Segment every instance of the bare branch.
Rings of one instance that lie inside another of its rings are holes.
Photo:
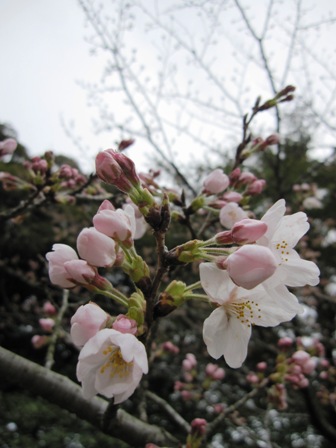
[[[172,445],[177,446],[178,443],[174,436],[156,426],[145,423],[138,419],[130,415],[122,409],[118,409],[113,420],[111,420],[107,426],[103,427],[103,418],[108,406],[108,402],[98,397],[88,400],[83,398],[81,388],[69,379],[59,374],[40,366],[5,349],[0,346],[0,377],[2,381],[6,381],[28,390],[69,411],[76,414],[80,418],[85,420],[111,436],[118,438],[133,446],[143,446],[149,442],[161,445]]]

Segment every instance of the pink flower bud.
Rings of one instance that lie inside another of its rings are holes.
[[[104,234],[114,239],[119,242],[123,242],[132,239],[132,235],[133,231],[130,217],[121,209],[115,211],[111,210],[102,210],[97,213],[93,218],[93,222],[95,229]]]
[[[228,202],[234,202],[238,203],[242,200],[243,196],[243,195],[239,193],[234,191],[230,191],[223,194],[222,199]]]
[[[317,360],[315,358],[311,358],[302,366],[302,370],[304,374],[308,375],[312,373],[316,368],[317,364]]]
[[[97,271],[84,260],[72,260],[64,263],[64,269],[68,275],[68,279],[74,283],[84,285],[91,284],[96,277]]]
[[[13,154],[13,153],[17,147],[17,143],[16,140],[12,139],[11,137],[0,142],[0,158],[6,155],[10,155]]]
[[[217,381],[224,379],[225,375],[225,370],[222,368],[218,367],[212,375],[212,378],[215,380],[219,380]]]
[[[244,219],[247,218],[247,214],[237,203],[231,202],[227,204],[220,210],[220,212],[219,219],[221,224],[225,227],[230,229],[235,223]]]
[[[327,380],[329,376],[328,373],[329,372],[323,371],[319,374],[320,379],[325,380]]]
[[[280,338],[278,342],[278,346],[281,348],[287,348],[292,346],[293,344],[293,339],[289,337],[282,337],[284,338]]]
[[[256,180],[248,186],[246,193],[246,194],[251,195],[255,195],[260,194],[263,190],[266,184],[266,181],[263,179],[260,179]]]
[[[185,385],[180,381],[176,380],[178,381],[175,381],[174,386],[174,390],[177,391],[181,391],[183,390]]]
[[[267,145],[275,145],[279,143],[280,141],[280,136],[277,134],[272,134],[266,138],[265,143]]]
[[[119,331],[119,332],[124,334],[128,333],[134,335],[138,334],[137,333],[137,322],[133,319],[126,317],[128,316],[122,315],[118,315],[115,321],[113,322],[112,327],[115,330]]]
[[[163,351],[164,350],[174,354],[178,354],[180,350],[177,346],[170,341],[167,341],[162,344]]]
[[[110,238],[93,227],[89,228],[84,228],[77,237],[77,247],[79,255],[91,265],[99,267],[103,267],[112,266],[116,259],[115,242]]]
[[[132,190],[134,186],[140,186],[140,180],[136,172],[134,163],[127,157],[125,155],[109,149],[98,154],[96,158],[96,170],[98,177],[105,182],[116,186],[120,190],[128,194]]]
[[[183,370],[187,372],[192,370],[194,366],[193,367],[193,363],[190,360],[186,359],[185,358],[182,362],[182,366]]]
[[[232,254],[226,259],[226,268],[231,278],[237,285],[246,289],[252,289],[273,275],[277,267],[277,263],[275,258],[270,249],[266,247],[255,245],[247,245],[240,248]]]
[[[34,335],[31,340],[31,342],[33,346],[35,349],[39,349],[46,345],[48,342],[48,336]]]
[[[64,264],[69,261],[78,260],[78,257],[75,251],[69,246],[62,244],[54,244],[52,248],[54,252],[47,252],[46,257],[49,263],[49,276],[52,283],[59,286],[63,288],[70,288],[75,287],[76,283],[70,280],[67,272],[65,269]]]
[[[267,224],[265,222],[253,219],[246,218],[242,220],[235,223],[231,229],[233,241],[240,244],[251,243],[255,242],[265,234],[268,228]]]
[[[109,316],[99,306],[92,302],[88,303],[88,304],[80,306],[76,312],[71,319],[71,337],[74,344],[78,347],[83,347],[88,340],[92,337],[100,330],[104,327]]]
[[[211,379],[216,380],[222,380],[225,376],[225,370],[217,365],[216,364],[208,363],[205,369],[205,372]]]
[[[104,200],[100,206],[97,213],[101,212],[99,211],[108,210],[115,210],[115,208],[111,202],[107,200]]]
[[[246,376],[246,380],[251,384],[257,384],[259,382],[259,378],[258,377],[255,373],[251,372]]]
[[[55,327],[55,322],[53,319],[49,318],[42,318],[40,319],[39,320],[39,324],[44,331],[48,332],[52,332],[54,325]]]
[[[267,368],[267,363],[265,362],[259,362],[256,366],[257,370],[260,372],[264,372]]]
[[[186,359],[191,363],[192,367],[196,367],[197,365],[197,360],[194,354],[190,353],[187,353],[186,355]]]
[[[217,194],[225,190],[229,185],[229,177],[220,169],[216,169],[210,173],[205,179],[203,183],[204,191],[205,193],[212,194]]]
[[[234,184],[239,180],[241,173],[241,171],[239,167],[235,169],[229,174],[230,184]]]
[[[193,396],[191,392],[186,390],[182,390],[181,392],[181,396],[184,401],[188,401],[192,399]]]
[[[233,244],[234,240],[233,242],[232,232],[230,231],[224,231],[215,235],[215,239],[217,244]]]
[[[239,177],[239,183],[241,184],[248,185],[252,183],[257,179],[255,175],[250,172],[243,172]]]
[[[299,365],[302,366],[310,359],[310,357],[309,353],[308,353],[303,350],[297,350],[292,356],[292,360]]]
[[[43,304],[43,312],[48,315],[52,315],[56,314],[57,311],[54,305],[49,301],[48,301]]]
[[[207,423],[207,422],[205,419],[201,418],[195,418],[191,423],[191,433],[199,437],[204,435],[206,431]]]

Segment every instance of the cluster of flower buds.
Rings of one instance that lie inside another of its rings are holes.
[[[207,421],[203,418],[196,418],[192,420],[191,425],[191,429],[190,433],[187,438],[186,448],[199,448],[202,446],[203,442],[204,435],[206,434],[207,425]]]
[[[80,173],[79,173],[78,169],[66,164],[63,164],[59,169],[57,172],[58,177],[62,180],[60,186],[61,188],[68,189],[73,189],[82,185],[87,181],[86,177]]]
[[[126,205],[124,209],[115,210],[114,206],[106,199],[99,208],[97,213],[93,218],[93,227],[83,229],[79,234],[77,240],[77,248],[80,259],[72,247],[62,244],[55,244],[52,251],[45,256],[49,262],[49,274],[51,282],[63,288],[71,288],[79,284],[95,292],[113,293],[113,287],[109,281],[98,274],[98,267],[111,267],[115,265],[122,266],[131,276],[135,283],[139,279],[148,275],[148,268],[141,258],[136,255],[133,244],[134,239],[145,232],[146,227],[140,218],[136,219],[134,208],[130,205]]]
[[[50,335],[53,331],[55,326],[55,317],[57,313],[57,309],[55,307],[50,301],[46,301],[43,306],[42,312],[45,317],[41,317],[38,322],[41,330],[46,334],[41,335],[37,334],[32,337],[31,343],[35,349],[39,349],[49,344],[50,340]]]

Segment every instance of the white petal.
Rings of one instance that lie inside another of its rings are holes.
[[[248,344],[251,334],[251,326],[246,325],[242,324],[239,320],[234,317],[230,317],[228,325],[227,336],[224,341],[224,356],[225,360],[230,367],[235,368],[239,368],[242,364],[246,358],[247,354]]]
[[[254,298],[252,296],[248,297],[253,300],[255,304],[254,311],[253,323],[260,326],[267,327],[272,327],[280,324],[280,323],[288,321],[295,317],[296,314],[300,313],[303,309],[295,296],[289,292],[285,286],[281,285],[264,292],[264,294]]]
[[[302,212],[299,212],[292,215],[287,215],[282,218],[272,238],[273,243],[280,243],[285,240],[291,248],[295,247],[301,237],[306,234],[309,229],[309,224],[307,220],[308,219],[306,214]]]
[[[219,307],[211,313],[211,315],[205,320],[203,328],[203,337],[209,354],[216,359],[223,355],[228,365],[233,368],[237,368],[241,366],[246,357],[248,344],[251,334],[251,326],[245,325],[233,316],[227,316],[224,307]]]
[[[258,240],[257,243],[263,245],[268,245],[268,243],[272,237],[279,223],[280,219],[284,216],[286,210],[285,199],[280,199],[269,209],[261,219],[263,221],[267,224],[268,228],[267,232],[265,233],[263,237]]]
[[[207,347],[208,352],[212,357],[216,359],[220,358],[223,354],[223,340],[226,336],[226,334],[228,323],[228,318],[226,313],[223,307],[218,307],[213,311],[207,319],[205,319],[203,327],[203,338],[205,343]]]
[[[227,272],[218,268],[214,263],[200,263],[200,278],[202,286],[205,291],[209,296],[212,301],[217,303],[222,304],[228,301],[232,290],[237,287],[232,281],[229,276]]]
[[[310,261],[301,259],[302,258],[292,256],[288,258],[288,261],[282,263],[278,270],[282,270],[285,274],[285,285],[292,287],[297,287],[307,285],[316,286],[319,282],[319,277],[320,271],[316,264]]]

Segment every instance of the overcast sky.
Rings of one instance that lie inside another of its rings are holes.
[[[52,149],[59,153],[67,154],[82,160],[81,166],[88,171],[93,170],[93,155],[100,150],[112,146],[113,142],[109,140],[109,135],[94,136],[91,130],[92,111],[87,105],[86,92],[75,82],[80,80],[89,81],[99,80],[103,65],[98,58],[89,55],[89,48],[84,39],[88,32],[84,29],[85,18],[76,0],[0,0],[0,51],[1,57],[0,80],[0,122],[8,123],[18,132],[19,140],[27,147],[32,155],[42,154],[46,150]],[[66,134],[61,124],[62,119],[67,124],[74,120],[75,125],[74,134],[81,135],[86,144],[91,150],[89,155],[83,154]],[[318,0],[318,7],[335,11],[335,1]],[[287,5],[292,0],[285,0],[282,4]],[[331,40],[335,42],[334,34]]]
[[[101,67],[96,60],[89,55],[88,47],[84,40],[85,32],[83,15],[75,0],[0,0],[0,49],[1,59],[0,80],[0,121],[12,125],[18,133],[20,141],[27,146],[32,154],[42,154],[45,150],[52,149],[59,153],[70,154],[77,158],[82,157],[77,148],[66,135],[61,124],[61,118],[68,123],[72,120],[76,121],[79,133],[90,127],[90,111],[86,105],[86,95],[82,88],[77,85],[76,80],[91,80],[99,77]],[[103,140],[96,136],[87,144],[95,146],[96,150],[105,149]],[[88,169],[93,166],[92,159],[84,165]],[[88,131],[86,139],[91,135]]]

